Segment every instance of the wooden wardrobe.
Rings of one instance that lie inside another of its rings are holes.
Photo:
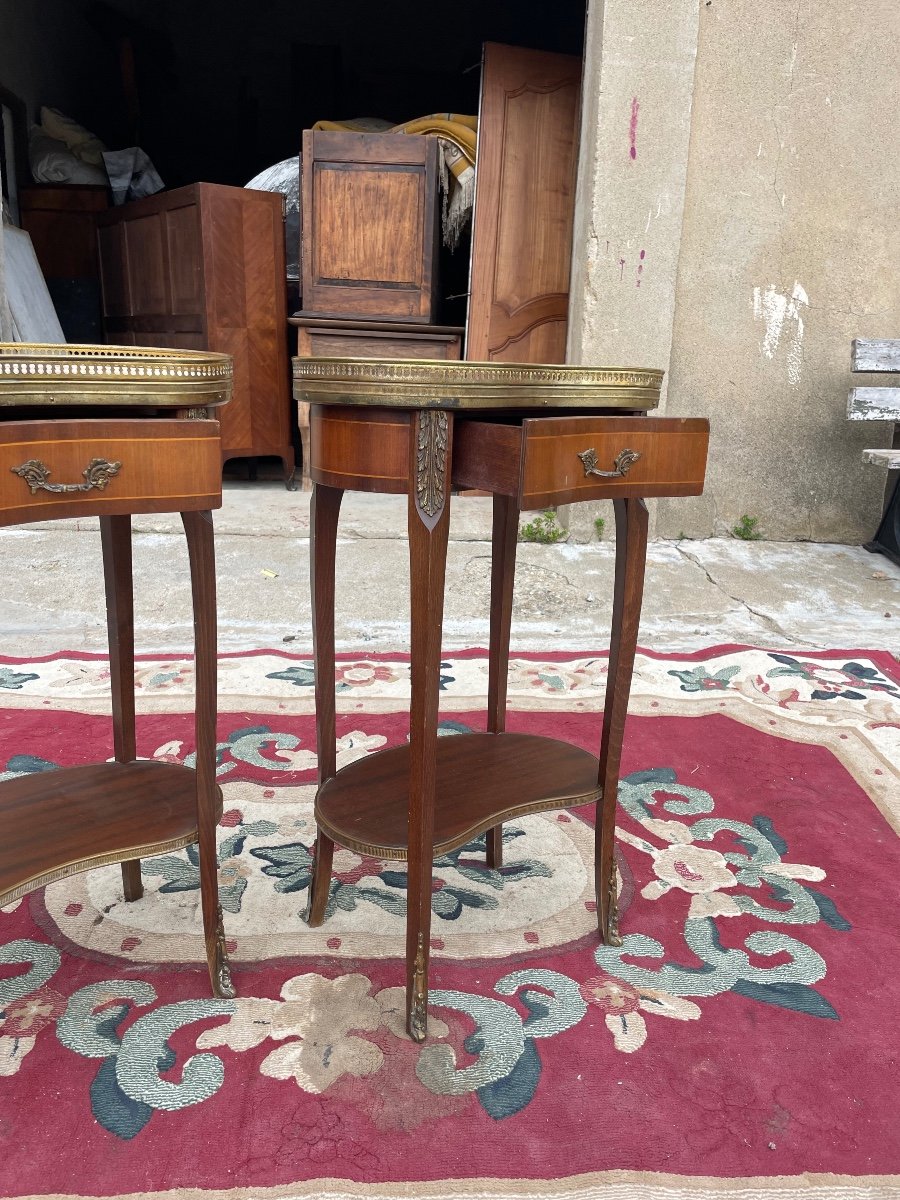
[[[294,471],[294,451],[291,439],[289,374],[286,312],[283,201],[279,194],[206,183],[199,183],[132,202],[98,215],[98,236],[106,337],[112,343],[220,351],[234,356],[234,399],[219,411],[223,458],[273,456],[282,459],[286,481],[290,486]]]

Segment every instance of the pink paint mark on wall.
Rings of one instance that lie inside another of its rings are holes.
[[[637,97],[633,97],[631,107],[631,112],[629,132],[630,140],[630,156],[632,160],[636,159],[637,154],[636,147],[636,137],[639,108],[639,103]]]

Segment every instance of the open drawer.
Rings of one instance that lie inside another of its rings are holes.
[[[564,416],[529,418],[515,424],[457,418],[454,431],[452,485],[514,496],[520,509],[533,509],[584,500],[612,498],[698,495],[703,491],[710,425],[706,419],[629,416]]]

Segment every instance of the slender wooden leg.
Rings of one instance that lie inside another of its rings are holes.
[[[311,449],[310,426],[310,403],[300,401],[297,406],[298,416],[298,427],[301,446],[301,469],[300,490],[309,491],[312,486],[310,475],[310,453]]]
[[[311,500],[310,569],[312,599],[318,772],[319,787],[335,775],[336,767],[335,669],[335,644],[334,625],[336,545],[338,522],[343,490],[316,483]],[[334,843],[320,828],[317,838],[305,919],[310,926],[323,924],[330,888]]]
[[[493,494],[492,560],[487,730],[491,733],[502,733],[505,728],[509,653],[518,529],[519,509],[513,497]],[[502,864],[502,824],[488,830],[486,841],[486,859],[488,867],[499,868]]]
[[[136,757],[134,669],[133,572],[132,568],[131,517],[126,516],[100,517],[101,540],[105,586],[112,700],[114,751],[116,762],[133,762]],[[121,865],[125,901],[139,900],[143,894],[140,859],[124,861]]]
[[[427,1029],[428,966],[430,943],[437,729],[444,588],[449,521],[449,466],[452,435],[451,416],[440,410],[418,411],[411,424],[411,450],[408,516],[411,600],[411,661],[410,762],[408,828],[407,971],[407,1028],[414,1041],[424,1041]]]
[[[226,953],[222,911],[218,898],[218,863],[216,841],[219,808],[216,778],[216,584],[212,515],[210,511],[182,512],[190,563],[193,609],[196,689],[195,715],[197,811],[201,896],[206,953],[213,994],[230,999],[235,993]]]
[[[648,510],[642,498],[614,500],[616,527],[616,557],[612,631],[599,763],[599,783],[603,793],[597,804],[595,858],[595,881],[599,933],[604,942],[614,945],[622,944],[618,926],[617,885],[614,852],[616,802],[623,739],[637,640],[642,600],[648,531]]]
[[[280,456],[283,468],[283,474],[286,490],[292,491],[297,490],[296,480],[295,478],[296,472],[295,453],[293,447],[291,446],[285,448]]]

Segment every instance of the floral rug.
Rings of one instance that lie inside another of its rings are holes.
[[[203,961],[196,857],[190,850],[144,861],[144,899],[126,905],[115,865],[55,883],[0,912],[0,1197],[174,1197],[180,1200],[471,1197],[584,1200],[818,1196],[821,1200],[900,1196],[898,917],[895,895],[900,863],[900,676],[895,659],[881,652],[780,653],[725,646],[686,656],[639,654],[628,721],[617,827],[622,948],[602,947],[595,936],[590,811],[537,815],[506,825],[503,867],[487,869],[482,838],[438,861],[434,880],[429,1041],[418,1047],[403,1035],[404,866],[338,850],[327,922],[313,931],[301,922],[309,876],[315,763],[312,676],[308,659],[266,650],[220,661],[221,896],[238,999],[211,1000]],[[110,755],[106,659],[70,653],[28,661],[0,659],[1,779]],[[510,664],[510,729],[553,735],[596,750],[606,674],[605,655],[520,655]],[[409,665],[400,656],[343,659],[337,666],[339,766],[404,739]],[[191,661],[157,657],[138,662],[138,751],[146,757],[191,762]],[[482,727],[487,658],[470,650],[443,663],[441,733],[453,737]]]

